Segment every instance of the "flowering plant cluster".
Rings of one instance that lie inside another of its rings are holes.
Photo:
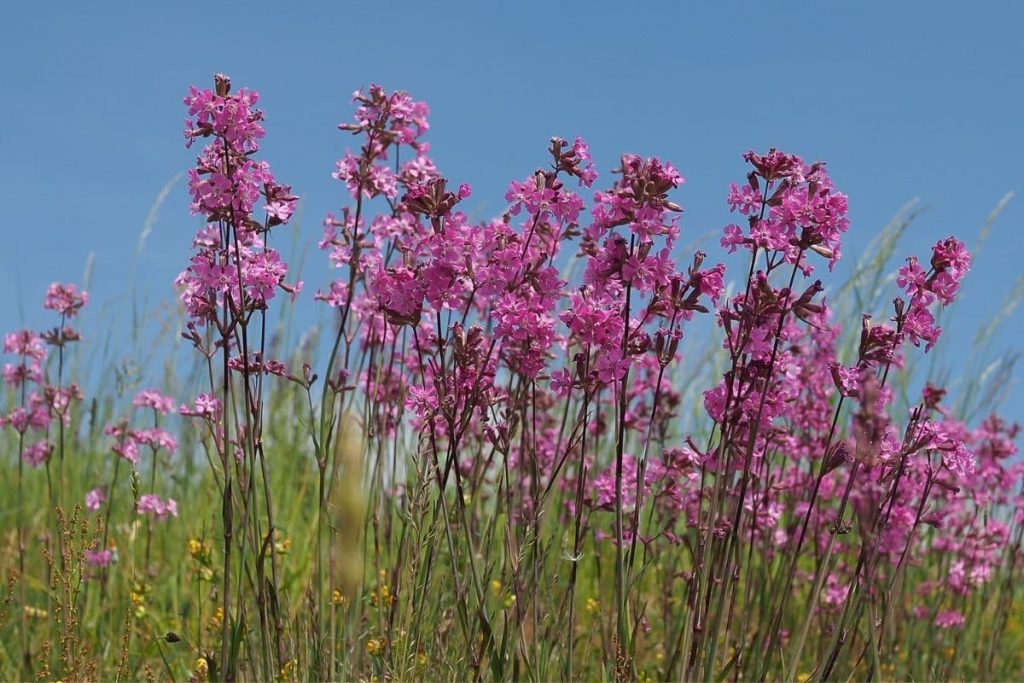
[[[726,202],[747,224],[726,226],[721,245],[750,257],[742,290],[723,300],[726,266],[707,267],[700,251],[684,271],[675,266],[681,207],[668,195],[684,181],[672,165],[656,158],[623,155],[612,188],[594,193],[591,206],[564,185],[567,179],[589,188],[598,178],[584,141],[551,140],[549,167],[508,186],[508,208],[499,220],[473,225],[456,207],[471,195],[467,185],[452,193],[427,155],[425,105],[375,87],[356,95],[356,122],[339,126],[362,137],[361,155],[346,152],[334,177],[344,181],[355,205],[327,218],[321,247],[345,274],[316,295],[339,312],[336,350],[368,352],[369,361],[355,378],[346,363],[335,382],[369,398],[374,432],[393,435],[401,429],[401,397],[435,467],[442,497],[454,472],[456,515],[466,515],[463,500],[486,494],[489,481],[506,489],[510,534],[528,546],[530,529],[542,526],[543,502],[555,490],[567,499],[570,557],[579,555],[587,529],[610,541],[615,555],[614,609],[619,646],[632,641],[629,590],[639,556],[650,557],[656,541],[688,549],[692,563],[683,593],[689,608],[670,667],[681,666],[684,676],[709,676],[725,623],[722,606],[737,603],[738,584],[721,584],[710,577],[742,575],[746,546],[788,560],[784,596],[769,609],[763,656],[734,664],[754,676],[767,671],[780,644],[790,589],[801,576],[797,560],[809,545],[826,560],[808,580],[812,603],[841,612],[823,675],[828,675],[866,601],[901,580],[908,566],[966,536],[985,538],[986,553],[964,549],[974,563],[991,562],[974,576],[991,576],[1010,541],[1008,530],[964,528],[973,506],[962,496],[977,472],[976,436],[940,406],[942,390],[930,387],[903,425],[894,420],[890,372],[901,367],[908,344],[931,350],[940,335],[933,309],[952,304],[971,259],[963,243],[952,237],[936,243],[926,272],[912,256],[900,270],[891,321],[878,324],[865,315],[855,364],[840,363],[841,326],[833,321],[823,282],[810,279],[818,257],[834,268],[849,224],[847,196],[837,190],[825,166],[774,149],[743,156],[751,167],[745,183],[731,185]],[[727,371],[704,395],[704,407],[714,427],[706,447],[686,436],[678,447],[670,443],[681,394],[666,378],[677,361],[683,323],[712,310],[722,331]],[[936,610],[912,614],[946,627],[963,624],[950,600],[935,591],[964,581],[927,581]],[[583,274],[578,282],[565,281],[554,265],[577,236]],[[995,465],[1004,502],[1020,482],[1020,468]],[[863,535],[859,549],[845,542],[851,510]],[[800,659],[813,611],[789,645]],[[367,205],[383,197],[385,212],[369,217]],[[709,659],[687,658],[687,651],[709,652]],[[399,160],[402,145],[411,147],[404,165]]]
[[[62,387],[64,349],[68,344],[79,341],[81,337],[78,331],[66,322],[75,316],[88,301],[88,293],[78,291],[74,284],[52,283],[45,294],[43,308],[60,314],[60,325],[41,334],[28,329],[8,333],[4,339],[3,353],[15,356],[18,361],[5,363],[3,370],[4,384],[19,396],[18,405],[5,415],[0,415],[0,427],[9,427],[18,434],[19,461],[23,461],[36,468],[48,462],[55,448],[51,435],[51,424],[57,422],[62,429],[70,423],[70,411],[73,403],[82,399],[82,392],[75,383]],[[43,367],[48,355],[47,346],[55,348],[59,357],[56,384],[51,384],[44,375]],[[33,441],[33,435],[43,438]]]
[[[991,413],[977,424],[937,385],[912,378],[913,359],[933,352],[972,263],[966,244],[951,235],[878,282],[892,288],[891,309],[842,320],[827,276],[841,259],[850,206],[826,165],[775,149],[743,155],[745,179],[724,190],[721,260],[684,246],[683,174],[665,158],[623,153],[603,183],[584,139],[551,137],[538,168],[509,182],[500,216],[475,218],[471,185],[447,178],[430,155],[430,108],[407,93],[371,85],[352,94],[354,114],[337,127],[351,143],[332,169],[344,203],[324,218],[319,246],[330,269],[311,296],[326,321],[289,350],[274,315],[304,291],[271,243],[296,213],[298,198],[257,155],[266,132],[258,95],[217,74],[212,89],[191,88],[186,98],[185,147],[203,145],[187,177],[191,211],[204,219],[176,283],[196,369],[186,387],[132,390],[117,372],[118,391],[134,412],[119,419],[115,401],[91,403],[88,420],[73,420],[82,391],[65,377],[65,348],[81,337],[69,323],[89,300],[72,285],[51,285],[44,304],[61,322],[45,335],[23,329],[4,338],[6,401],[0,423],[19,445],[18,553],[23,574],[30,527],[23,466],[45,467],[51,515],[41,543],[62,654],[50,656],[50,630],[31,626],[41,612],[22,589],[21,643],[62,678],[91,677],[76,643],[79,605],[103,605],[87,625],[123,643],[116,678],[138,673],[152,644],[171,678],[217,680],[433,678],[674,680],[993,677],[1008,670],[996,655],[1013,634],[1017,576],[1024,557],[1024,466],[1017,457],[1020,428]],[[124,621],[102,613],[114,594],[130,600]],[[76,528],[64,511],[79,500],[89,521]],[[90,456],[72,459],[72,481],[65,476],[65,450]],[[13,673],[41,677],[28,657]]]

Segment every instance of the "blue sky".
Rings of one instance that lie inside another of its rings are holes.
[[[1016,34],[1024,23],[1024,6],[1018,3],[954,4],[938,3],[691,3],[544,3],[303,3],[298,10],[281,3],[22,3],[7,7],[3,31],[0,186],[3,190],[7,239],[0,253],[0,329],[48,323],[38,306],[48,282],[80,279],[89,254],[94,255],[91,289],[96,303],[84,327],[128,324],[124,309],[134,289],[155,301],[173,299],[172,279],[183,268],[196,222],[188,213],[184,184],[173,186],[140,256],[135,253],[145,217],[161,188],[195,159],[183,146],[181,98],[190,84],[208,85],[215,70],[262,93],[268,134],[260,155],[304,198],[300,246],[316,242],[321,217],[344,202],[342,189],[329,174],[350,140],[334,127],[350,115],[349,94],[369,82],[406,90],[431,104],[433,156],[449,179],[474,186],[469,208],[482,216],[500,213],[508,180],[525,177],[542,162],[550,135],[586,137],[605,180],[621,151],[656,154],[674,162],[689,180],[677,197],[686,208],[683,241],[719,229],[730,220],[724,201],[727,184],[744,176],[741,152],[774,146],[828,163],[837,185],[850,196],[852,227],[845,244],[850,261],[906,202],[916,197],[927,209],[906,237],[899,253],[923,253],[936,239],[955,233],[972,245],[989,211],[1006,192],[1024,190],[1024,51]],[[993,316],[1022,269],[1024,196],[1017,196],[1001,215],[968,280],[942,362],[957,376],[976,327]],[[993,355],[1020,351],[1024,323],[1019,313],[1011,317],[992,344]],[[303,275],[312,292],[327,276],[323,258],[310,252]],[[1018,387],[1006,412],[1022,420],[1024,393]]]

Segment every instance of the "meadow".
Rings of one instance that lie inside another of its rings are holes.
[[[267,127],[257,94],[217,74],[212,88],[191,87],[185,98],[185,142],[197,155],[186,179],[194,213],[203,219],[175,285],[181,299],[162,314],[161,349],[134,339],[96,338],[75,327],[92,304],[83,283],[56,283],[38,295],[53,327],[6,331],[0,435],[2,449],[0,675],[3,680],[644,680],[1018,680],[1024,678],[1024,628],[1019,580],[1024,534],[1024,464],[1016,457],[1020,429],[994,412],[1013,363],[985,355],[1024,293],[1019,283],[977,337],[954,393],[930,364],[978,247],[950,235],[922,254],[901,254],[900,239],[918,217],[911,207],[877,235],[843,282],[832,277],[849,224],[847,198],[823,164],[772,148],[735,159],[735,183],[722,189],[722,229],[710,254],[691,246],[679,191],[683,178],[669,160],[625,154],[612,172],[599,174],[583,139],[553,138],[538,145],[536,172],[509,184],[503,213],[480,223],[461,211],[473,188],[443,176],[430,157],[428,106],[402,91],[358,90],[338,130],[352,145],[334,169],[342,208],[325,218],[317,258],[332,265],[337,279],[304,284],[273,245],[286,244],[301,190],[279,182],[258,149]],[[330,323],[299,335],[290,309],[299,296],[316,300]],[[146,366],[105,363],[107,346],[132,345]]]

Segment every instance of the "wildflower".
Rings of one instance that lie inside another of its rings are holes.
[[[92,489],[86,494],[85,501],[86,508],[95,511],[99,510],[106,500],[106,492],[105,488],[101,487]]]
[[[222,222],[230,226],[233,245],[221,244],[221,235],[203,228],[193,242],[197,249],[189,265],[176,279],[186,311],[196,324],[216,323],[217,311],[231,307],[248,311],[264,310],[279,288],[294,296],[300,287],[284,283],[287,269],[276,251],[267,246],[262,234],[289,221],[298,200],[287,185],[277,183],[268,164],[253,157],[264,134],[262,112],[255,107],[259,94],[243,89],[231,95],[229,78],[219,73],[215,78],[215,91],[192,88],[185,100],[191,118],[186,124],[186,142],[189,146],[199,137],[214,137],[213,141],[201,152],[196,165],[188,174],[189,191],[192,197],[192,212],[206,216],[208,223]],[[252,215],[260,198],[264,200],[265,222],[256,221]]]
[[[954,610],[940,611],[936,616],[934,623],[936,627],[944,629],[960,628],[964,625],[965,621],[964,617],[961,612]]]
[[[4,344],[4,353],[13,354],[40,361],[46,358],[46,351],[40,336],[30,330],[25,329],[5,335]]]
[[[23,460],[33,467],[39,467],[45,463],[50,457],[54,450],[54,445],[46,439],[26,446],[23,451]]]
[[[295,679],[298,666],[297,659],[293,658],[284,663],[281,667],[279,674],[279,680],[284,681],[290,681]]]
[[[154,389],[147,389],[137,394],[133,399],[133,405],[140,407],[149,407],[163,415],[167,415],[174,410],[175,404],[173,399],[160,393],[160,392]]]
[[[88,301],[88,293],[84,291],[78,292],[74,284],[53,283],[48,288],[43,305],[44,309],[53,310],[68,318],[75,317],[79,311]]]
[[[137,514],[152,514],[157,520],[163,520],[170,516],[177,517],[178,513],[176,500],[169,498],[162,500],[158,496],[151,494],[144,494],[139,499],[137,506]]]
[[[111,562],[114,556],[113,550],[108,549],[99,551],[87,550],[84,553],[86,561],[90,564],[96,567],[107,567]]]
[[[179,412],[182,416],[199,417],[206,419],[213,420],[219,416],[220,410],[220,401],[216,398],[209,394],[201,393],[196,398],[192,407],[184,405],[180,406]]]
[[[194,670],[194,677],[197,683],[204,683],[208,681],[209,673],[209,666],[205,657],[199,657],[196,662]]]
[[[212,546],[210,542],[201,540],[196,538],[191,538],[188,542],[187,547],[190,557],[194,560],[204,564],[210,561],[212,550]]]

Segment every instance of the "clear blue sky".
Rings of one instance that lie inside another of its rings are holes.
[[[685,208],[684,235],[695,237],[729,223],[724,197],[729,182],[743,178],[742,151],[773,146],[828,162],[835,181],[850,196],[852,224],[845,250],[851,260],[902,205],[916,196],[928,207],[900,251],[922,253],[934,240],[955,232],[972,244],[991,207],[1008,191],[1024,191],[1024,51],[1019,34],[1024,18],[1022,3],[697,3],[294,3],[158,3],[18,3],[6,6],[1,44],[3,105],[0,109],[0,170],[6,237],[0,256],[0,329],[48,323],[38,308],[48,282],[80,279],[89,253],[95,254],[92,288],[95,305],[84,325],[128,324],[124,308],[133,286],[154,300],[172,300],[172,279],[183,268],[194,228],[183,183],[173,189],[138,260],[137,240],[149,207],[165,182],[193,163],[195,152],[183,149],[181,99],[190,84],[208,85],[215,70],[262,92],[268,133],[261,155],[303,197],[303,245],[316,241],[321,217],[344,201],[342,189],[329,175],[349,140],[334,127],[350,115],[349,94],[369,82],[407,90],[432,106],[432,150],[440,168],[453,181],[473,184],[472,208],[482,215],[501,212],[505,185],[541,165],[550,135],[588,138],[605,179],[621,151],[657,154],[674,162],[689,180],[678,197]],[[992,316],[1022,270],[1024,194],[1008,205],[968,281],[944,362],[955,375],[977,325]],[[1021,351],[1024,324],[1018,312],[992,344],[996,353]],[[312,292],[326,275],[320,254],[311,254],[303,274]],[[1024,410],[1011,404],[1007,412],[1021,420]]]

